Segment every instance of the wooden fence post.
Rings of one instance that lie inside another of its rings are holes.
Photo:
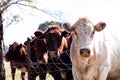
[[[30,44],[30,40],[31,39],[27,38],[27,49],[28,57],[27,55],[28,59],[28,62],[27,60],[28,66],[28,80],[32,80],[31,73],[31,59],[30,61],[31,57]]]

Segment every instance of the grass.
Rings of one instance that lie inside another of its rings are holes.
[[[5,73],[7,74],[5,74],[6,78],[6,80],[12,80],[11,73],[10,63],[9,62],[5,62],[4,60]],[[21,79],[20,72],[21,74],[20,70],[16,70],[15,80],[21,80]],[[52,76],[48,74],[47,74],[46,78],[48,78],[45,80],[54,80]],[[25,80],[29,80],[27,78],[27,74],[26,72]],[[38,76],[36,80],[39,80]]]

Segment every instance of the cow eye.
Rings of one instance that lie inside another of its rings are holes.
[[[95,32],[94,30],[91,35],[92,38]]]
[[[95,29],[92,33],[93,36],[95,32]]]
[[[76,31],[74,31],[75,35],[77,35]]]

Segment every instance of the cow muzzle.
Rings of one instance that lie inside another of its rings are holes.
[[[83,57],[89,57],[90,55],[90,49],[86,48],[82,48],[81,50],[80,48],[80,55]]]
[[[6,57],[3,57],[3,59],[7,62],[11,61]]]
[[[59,57],[57,55],[57,51],[48,51],[48,56],[51,58]]]

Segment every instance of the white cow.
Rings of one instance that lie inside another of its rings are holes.
[[[72,63],[72,70],[74,78],[74,80],[120,80],[120,45],[120,41],[119,41],[115,38],[116,37],[111,35],[113,34],[108,33],[107,29],[104,27],[106,27],[106,23],[104,22],[100,22],[95,25],[88,19],[86,18],[80,18],[76,23],[71,26],[70,23],[64,23],[63,26],[67,31],[72,32],[73,32],[73,39],[70,50],[70,56]]]

